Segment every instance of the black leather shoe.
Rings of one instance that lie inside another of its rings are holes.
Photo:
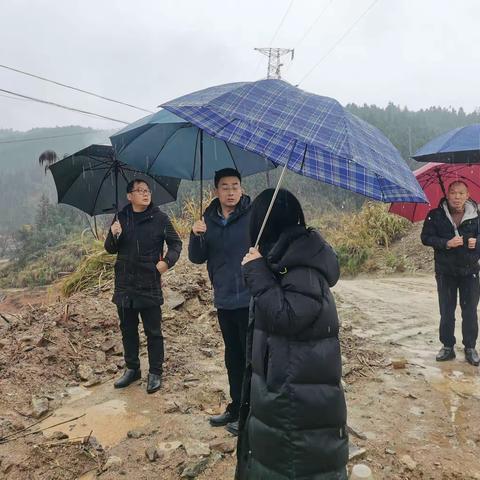
[[[446,361],[454,359],[456,357],[455,352],[453,347],[447,347],[443,346],[440,350],[436,357],[436,361]]]
[[[237,421],[229,423],[225,427],[228,432],[235,436],[238,436],[239,430],[239,422]]]
[[[465,358],[468,363],[474,366],[478,366],[480,363],[480,358],[477,352],[474,348],[465,348]]]
[[[157,391],[161,388],[162,383],[162,379],[161,375],[150,373],[148,374],[147,383],[147,393],[149,394],[153,393]]]
[[[227,410],[227,411],[220,415],[215,416],[211,416],[209,419],[210,425],[214,427],[218,427],[225,426],[230,423],[238,421],[238,413],[237,415],[233,415],[230,411]]]
[[[128,386],[135,381],[140,379],[141,377],[141,371],[140,369],[136,370],[132,369],[126,369],[124,373],[114,384],[114,388],[124,388]]]

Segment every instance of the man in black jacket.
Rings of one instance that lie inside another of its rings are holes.
[[[196,264],[207,262],[207,269],[214,292],[214,303],[217,309],[219,322],[225,346],[225,362],[229,381],[231,402],[223,414],[210,417],[210,425],[215,426],[227,426],[227,430],[234,434],[238,433],[238,420],[242,382],[245,368],[245,356],[246,334],[248,323],[248,310],[250,295],[244,283],[241,268],[241,262],[250,245],[249,233],[250,205],[250,198],[242,193],[240,173],[234,169],[228,168],[216,172],[214,181],[216,198],[207,208],[202,219],[195,222],[192,228],[189,246],[189,259]]]
[[[167,215],[151,203],[151,192],[149,186],[143,181],[134,180],[127,185],[127,197],[130,203],[118,214],[118,218],[113,223],[105,242],[105,249],[111,254],[117,253],[117,260],[115,264],[115,289],[112,301],[117,305],[123,342],[126,370],[122,377],[115,382],[115,388],[123,388],[141,378],[139,355],[139,338],[138,331],[139,315],[141,316],[144,330],[146,335],[149,364],[149,373],[147,381],[147,392],[152,393],[160,389],[164,355],[164,347],[161,326],[161,307],[163,300],[161,285],[161,275],[177,262],[182,248],[182,243]],[[168,253],[163,257],[164,242],[168,247]]]
[[[454,346],[456,342],[455,333],[455,311],[457,303],[457,292],[459,292],[462,315],[462,330],[465,358],[471,365],[478,366],[480,362],[478,354],[475,349],[478,332],[477,308],[480,296],[479,272],[480,246],[480,234],[478,210],[477,204],[470,199],[467,185],[461,181],[455,181],[449,185],[446,198],[441,201],[438,208],[430,211],[424,223],[421,238],[423,244],[434,248],[435,268],[440,310],[440,340],[443,345],[435,360],[444,361],[455,358]]]

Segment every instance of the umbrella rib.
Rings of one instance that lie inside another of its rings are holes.
[[[115,160],[111,158],[108,160],[103,160],[102,158],[95,156],[93,156],[88,154],[84,156],[94,161],[105,165],[110,165],[112,161],[116,161]]]
[[[305,145],[302,161],[300,169],[300,171],[303,171],[304,166],[306,157],[307,147],[308,149],[308,144],[306,143]]]
[[[228,151],[233,163],[236,170],[240,172],[240,171],[235,161],[234,157],[232,153],[229,145],[228,142],[224,141],[224,143]]]
[[[148,177],[167,192],[173,197],[176,195],[167,187],[168,182],[164,183],[159,178],[173,178],[173,180],[178,180],[172,177],[158,176],[149,172],[142,172],[138,170],[130,168],[126,166],[121,166],[125,164],[120,164],[120,170],[123,176],[126,181],[128,180],[124,173],[126,171],[135,173],[139,173]]]
[[[156,155],[155,158],[151,164],[148,168],[148,170],[150,170],[157,160],[159,156],[162,152],[163,150],[171,140],[177,133],[179,131],[184,128],[188,128],[191,127],[191,124],[186,124],[188,125],[183,125],[173,132],[166,140],[163,144],[159,151]]]
[[[146,126],[148,127],[137,136],[133,136],[132,139],[123,145],[122,146],[121,151],[125,150],[128,147],[142,135],[157,125],[157,123],[148,124],[147,122]],[[130,133],[130,134],[136,130],[140,130],[141,128],[145,126],[145,124],[136,127],[128,132]],[[109,137],[111,139],[115,137],[120,134],[120,131]],[[144,120],[149,117],[153,116],[153,114],[146,117],[144,117]],[[115,151],[115,153],[117,153],[115,147],[113,147]],[[121,134],[122,136],[126,134]]]
[[[125,174],[124,170],[120,165],[119,167],[119,171],[123,178],[128,185],[129,182],[127,176]]]
[[[94,212],[102,187],[105,182],[106,179],[111,172],[114,166],[113,163],[112,164],[105,174],[101,182],[100,183],[93,205],[92,212]]]

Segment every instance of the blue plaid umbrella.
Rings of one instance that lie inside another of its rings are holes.
[[[213,87],[184,96],[161,105],[167,110],[190,122],[216,138],[258,154],[277,165],[281,165],[299,174],[350,190],[383,202],[426,202],[425,196],[408,166],[391,142],[376,128],[350,113],[335,100],[303,91],[281,80],[268,79],[254,82],[234,83]]]
[[[416,151],[412,158],[420,162],[453,163],[480,163],[480,124],[474,124],[454,129],[443,134],[435,138]]]

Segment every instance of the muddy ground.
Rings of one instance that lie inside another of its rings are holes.
[[[209,428],[208,416],[222,411],[227,401],[227,382],[223,364],[222,342],[211,300],[211,291],[203,267],[192,266],[183,259],[164,279],[168,301],[164,309],[164,330],[166,349],[164,386],[160,392],[147,396],[144,382],[140,381],[125,390],[113,390],[113,380],[123,369],[122,351],[115,310],[108,291],[98,291],[62,299],[50,290],[49,303],[39,304],[37,292],[9,291],[0,306],[0,399],[0,479],[163,479],[193,478],[215,480],[232,479],[235,463],[235,439],[223,429]],[[349,413],[352,449],[358,455],[351,463],[366,463],[372,468],[376,479],[480,479],[480,387],[479,370],[465,363],[459,346],[456,361],[436,365],[438,311],[434,280],[431,274],[408,275],[344,279],[334,289],[342,322],[344,377]],[[405,368],[393,369],[392,361],[402,363],[402,358],[406,360]]]

